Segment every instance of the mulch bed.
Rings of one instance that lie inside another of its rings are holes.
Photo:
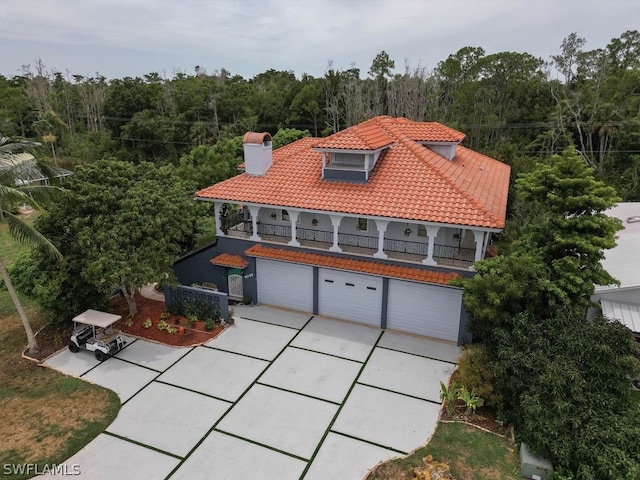
[[[133,325],[125,326],[125,320],[128,316],[128,306],[124,297],[118,296],[113,298],[110,303],[110,312],[122,315],[123,319],[114,326],[126,334],[174,346],[190,346],[204,343],[214,338],[226,328],[218,324],[212,331],[207,332],[204,327],[204,322],[197,322],[191,327],[184,316],[171,315],[167,321],[170,326],[184,326],[184,334],[170,334],[166,331],[157,329],[157,325],[160,319],[160,315],[165,311],[165,303],[161,301],[151,300],[136,294],[135,298],[139,313],[133,318]],[[47,323],[36,335],[39,351],[35,354],[30,356],[25,349],[25,355],[35,360],[42,361],[51,355],[68,346],[74,325],[70,322],[64,325]],[[144,328],[142,324],[148,317],[152,322],[151,328]]]
[[[483,406],[476,409],[475,413],[469,415],[465,415],[465,403],[459,399],[456,403],[456,410],[455,415],[449,414],[445,408],[441,409],[439,420],[444,421],[461,421],[481,428],[496,434],[504,436],[508,433],[508,428],[497,422],[493,409]],[[458,381],[458,371],[456,370],[452,376],[450,382]]]
[[[111,310],[124,318],[115,325],[123,333],[174,346],[190,346],[206,342],[214,338],[224,330],[224,326],[218,325],[211,331],[207,332],[204,327],[204,322],[200,321],[195,323],[190,327],[186,317],[179,315],[170,315],[166,321],[171,326],[184,327],[184,334],[171,334],[163,330],[158,330],[157,325],[160,320],[160,316],[165,310],[165,303],[143,297],[136,292],[135,296],[138,312],[133,318],[133,324],[129,326],[125,325],[129,312],[126,300],[121,296],[114,297],[110,303]],[[147,318],[153,322],[151,328],[144,328],[143,323]]]

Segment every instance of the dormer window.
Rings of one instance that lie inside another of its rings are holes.
[[[358,182],[367,182],[384,148],[373,151],[326,149],[318,149],[322,154],[322,178],[326,180],[338,180]]]
[[[365,163],[365,154],[359,153],[334,153],[329,156],[329,161],[327,165],[329,165],[335,168],[344,168],[349,169],[360,170],[364,169]]]

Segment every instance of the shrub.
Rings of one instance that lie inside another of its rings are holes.
[[[67,258],[59,262],[49,258],[39,250],[35,249],[21,254],[13,265],[9,268],[9,273],[16,290],[36,300],[41,307],[47,311],[48,320],[55,324],[61,324],[70,320],[75,316],[88,309],[104,310],[107,306],[107,294],[84,280],[76,265]]]
[[[577,480],[637,480],[640,475],[640,430],[636,422],[640,415],[640,406],[632,399],[629,379],[639,374],[638,348],[629,330],[620,323],[598,318],[591,323],[562,311],[553,318],[543,319],[522,315],[515,321],[511,330],[500,335],[501,341],[497,346],[496,379],[510,399],[511,413],[515,423],[518,440],[526,442],[534,453],[547,457],[556,466],[563,469]]]
[[[459,389],[459,385],[454,381],[448,387],[440,380],[440,397],[441,401],[444,401],[445,409],[451,416],[455,415],[456,409],[455,403],[458,398]]]
[[[175,291],[173,291],[174,295],[171,303],[167,309],[170,314],[174,315],[178,315],[182,313],[183,311],[183,303],[180,299],[176,298]]]
[[[463,351],[458,360],[458,382],[470,391],[473,391],[480,397],[486,400],[486,405],[496,408],[500,408],[502,404],[502,396],[496,392],[494,387],[495,377],[490,368],[490,362],[491,358],[489,352],[480,344],[472,344]]]
[[[207,318],[205,321],[205,330],[207,331],[211,331],[214,329],[215,325],[215,321],[211,318]]]
[[[164,320],[160,320],[158,324],[157,325],[157,329],[160,330],[168,330],[169,326],[169,324]]]
[[[484,400],[477,395],[473,389],[469,390],[464,386],[461,386],[458,392],[457,398],[465,403],[465,415],[470,416],[475,414],[476,409],[484,404]]]
[[[148,318],[144,320],[143,325],[142,323],[143,328],[147,329],[151,327],[152,326],[152,322],[150,318]]]

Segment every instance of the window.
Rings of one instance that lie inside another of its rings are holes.
[[[356,230],[361,231],[367,231],[368,229],[368,220],[365,218],[358,218],[356,224]]]
[[[427,231],[425,226],[423,225],[418,225],[417,234],[420,237],[427,237]]]
[[[289,221],[290,219],[289,215],[287,211],[283,209],[281,212],[282,220],[283,221]]]

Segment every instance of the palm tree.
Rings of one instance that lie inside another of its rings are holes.
[[[31,244],[41,249],[53,258],[62,259],[61,255],[57,248],[46,238],[35,229],[4,208],[19,203],[29,205],[39,211],[43,211],[42,204],[54,198],[63,190],[54,186],[21,186],[17,181],[22,167],[16,160],[16,154],[30,148],[40,146],[38,142],[16,141],[0,135],[0,218],[6,217],[10,234],[20,242]],[[0,275],[5,285],[22,321],[27,336],[29,353],[32,354],[37,352],[38,346],[29,321],[14,288],[3,261],[0,255]],[[51,171],[39,161],[38,165],[44,173]]]

